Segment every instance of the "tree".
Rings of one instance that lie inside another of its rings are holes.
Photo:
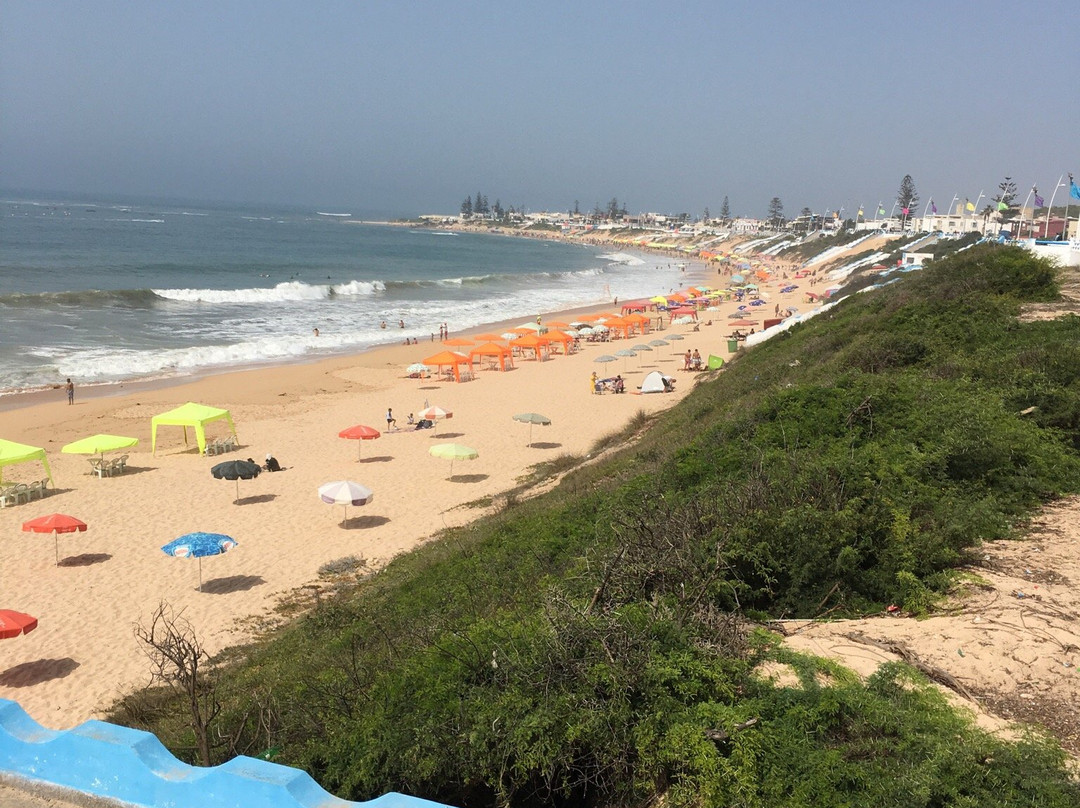
[[[575,200],[574,205],[573,213],[576,217],[580,215],[579,202],[578,200]]]
[[[608,204],[607,209],[607,218],[613,221],[619,217],[619,212],[620,210],[617,198],[613,197]]]
[[[195,735],[196,746],[201,766],[212,766],[210,750],[210,728],[221,712],[222,707],[211,676],[205,671],[211,658],[202,646],[190,624],[178,614],[166,602],[161,602],[152,616],[150,626],[146,627],[140,622],[135,628],[135,637],[145,645],[144,649],[151,662],[151,683],[164,685],[182,697],[187,708],[190,727]]]
[[[730,219],[730,210],[728,196],[724,196],[720,212],[720,220],[725,223]]]
[[[703,223],[708,223],[710,219],[710,212],[708,207],[706,206],[703,213]]]
[[[495,219],[499,220],[503,219],[505,215],[505,211],[501,208],[500,200],[497,198],[492,210],[493,215]]]
[[[768,221],[774,230],[778,230],[783,225],[783,205],[782,200],[778,197],[773,197],[770,201],[768,208]]]
[[[1017,188],[1016,183],[1007,175],[1002,182],[998,184],[999,193],[993,198],[996,205],[996,210],[1000,212],[1003,220],[1010,220],[1016,216],[1017,212],[1012,210],[1015,200]]]
[[[473,212],[473,205],[471,195],[461,204],[461,213],[462,217],[467,218],[471,217]]]
[[[904,176],[901,182],[897,197],[897,206],[902,210],[901,229],[904,230],[904,224],[913,213],[915,207],[919,201],[919,197],[916,191],[913,179],[910,174]]]

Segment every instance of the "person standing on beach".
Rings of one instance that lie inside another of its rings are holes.
[[[71,379],[67,377],[66,384],[66,388],[68,403],[70,405],[72,405],[74,401],[74,385]]]
[[[390,431],[392,427],[396,427],[396,420],[392,413],[392,408],[388,408],[386,413],[387,431]]]

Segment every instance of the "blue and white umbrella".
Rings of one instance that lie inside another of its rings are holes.
[[[223,554],[236,547],[238,543],[230,537],[224,534],[201,532],[193,532],[182,536],[165,545],[161,549],[168,555],[181,558],[196,557],[199,561],[199,591],[201,591],[202,578],[201,573],[201,557]]]

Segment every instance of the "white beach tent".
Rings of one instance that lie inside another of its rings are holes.
[[[640,390],[642,394],[651,393],[661,393],[665,391],[663,376],[659,371],[653,371],[648,374],[643,381]]]

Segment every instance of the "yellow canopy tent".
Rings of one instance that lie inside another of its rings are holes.
[[[223,419],[227,420],[232,434],[236,438],[236,430],[229,411],[191,402],[189,402],[173,410],[152,417],[152,453],[156,453],[156,442],[158,425],[170,425],[183,427],[185,444],[188,443],[187,427],[192,427],[195,433],[200,453],[205,453],[206,447],[205,426],[209,423]]]
[[[52,478],[51,472],[44,449],[0,439],[0,479],[2,479],[2,470],[3,466],[35,460],[40,460],[49,479],[55,487],[55,483]]]

